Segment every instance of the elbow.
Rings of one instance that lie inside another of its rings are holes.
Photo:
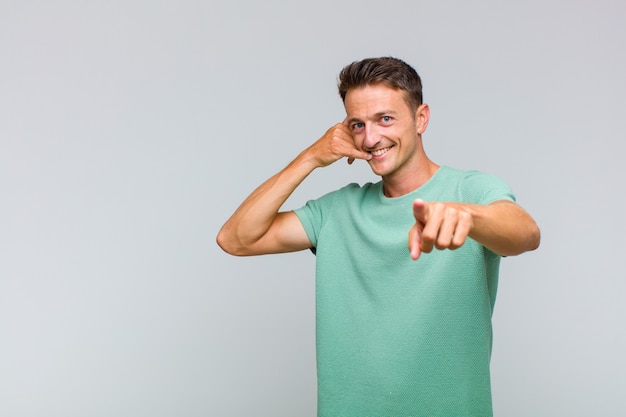
[[[514,256],[519,255],[523,253],[536,250],[540,245],[541,238],[541,234],[540,230],[536,224],[533,224],[533,226],[527,233],[525,239],[522,240],[519,245],[515,245],[511,250],[506,256]]]
[[[229,245],[227,240],[221,230],[216,237],[216,242],[219,247],[225,252],[232,255],[232,250]]]
[[[242,256],[243,254],[241,251],[240,245],[235,244],[234,239],[230,238],[223,228],[221,229],[216,238],[216,242],[219,247],[225,252],[231,255],[236,256]]]
[[[541,236],[540,229],[533,223],[533,227],[529,228],[526,232],[520,235],[515,239],[508,241],[508,244],[502,245],[492,250],[502,256],[515,256],[523,254],[523,253],[536,250],[540,246]]]
[[[535,220],[528,216],[524,230],[523,237],[521,241],[516,254],[520,254],[522,253],[536,250],[540,246],[541,240],[541,233],[540,229]]]
[[[249,256],[257,254],[254,250],[253,244],[247,244],[241,240],[239,236],[235,234],[231,233],[224,226],[218,234],[216,238],[216,242],[219,247],[225,252],[231,255],[236,256]]]
[[[531,251],[535,250],[540,246],[541,240],[541,232],[538,226],[535,224],[530,236],[529,243],[529,249],[527,250]]]

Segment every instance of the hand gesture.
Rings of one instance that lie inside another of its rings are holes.
[[[433,248],[440,249],[456,249],[463,245],[471,229],[473,220],[471,215],[468,211],[464,210],[462,205],[457,203],[427,203],[417,198],[413,203],[413,211],[416,222],[409,231],[408,244],[411,258],[416,261],[422,253],[430,253]]]
[[[346,119],[341,123],[339,123],[328,129],[324,135],[308,148],[308,152],[312,154],[318,166],[323,167],[331,164],[344,157],[346,157],[349,164],[353,163],[355,159],[361,159],[368,160],[372,157],[370,153],[358,149],[355,145],[354,140]]]

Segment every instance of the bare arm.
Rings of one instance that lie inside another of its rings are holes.
[[[422,252],[430,252],[433,248],[440,249],[455,249],[463,245],[468,236],[480,243],[494,252],[504,256],[511,256],[535,249],[540,245],[540,231],[534,220],[522,207],[511,201],[499,200],[487,205],[479,205],[455,203],[427,203],[417,199],[413,204],[413,209],[416,222],[409,232],[409,247],[412,259],[417,259]]]
[[[356,149],[349,128],[343,123],[332,127],[316,142],[300,154],[285,168],[258,187],[240,206],[222,227],[217,237],[217,242],[224,251],[238,256],[288,252],[310,248],[311,243],[300,221],[293,212],[279,212],[280,208],[291,194],[314,169],[329,165],[346,156],[349,163],[356,159],[369,159],[372,155]]]

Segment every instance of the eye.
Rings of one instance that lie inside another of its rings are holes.
[[[383,116],[381,119],[382,122],[385,123],[390,123],[392,119],[390,116]]]
[[[353,130],[358,130],[363,128],[364,127],[364,123],[360,122],[357,122],[353,124],[352,127]]]

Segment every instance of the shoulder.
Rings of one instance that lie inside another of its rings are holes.
[[[508,200],[515,201],[515,197],[511,189],[503,179],[496,175],[478,170],[462,170],[449,167],[441,167],[443,176],[449,181],[455,183],[458,188],[462,201],[483,204],[487,204],[497,200]]]
[[[341,188],[326,194],[316,199],[309,200],[304,206],[294,210],[299,219],[306,231],[313,246],[317,246],[317,241],[322,230],[330,219],[348,216],[355,211],[362,202],[375,194],[377,188],[376,184],[367,183],[362,185],[351,183]]]

